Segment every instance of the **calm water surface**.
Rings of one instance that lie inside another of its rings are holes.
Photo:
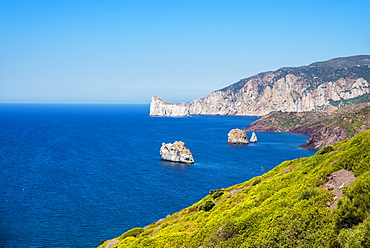
[[[274,167],[284,160],[313,155],[315,151],[300,149],[296,146],[304,143],[308,136],[279,133],[257,133],[259,143],[243,146],[231,146],[227,144],[227,134],[231,128],[244,128],[258,117],[218,116],[194,116],[186,118],[148,117],[149,105],[89,105],[31,104],[0,104],[0,247],[96,247],[100,241],[119,236],[125,231],[137,226],[142,227],[194,203],[206,195],[212,189],[224,188],[247,180],[262,173],[261,166],[266,171]],[[194,165],[187,165],[162,161],[159,156],[159,149],[162,142],[172,142],[178,140],[184,141],[193,154],[195,161]]]

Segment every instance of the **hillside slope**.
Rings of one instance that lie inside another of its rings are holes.
[[[310,135],[310,137],[305,144],[300,147],[304,148],[319,149],[323,147],[352,137],[360,132],[368,130],[370,127],[370,102],[357,104],[350,104],[331,113],[325,113],[314,111],[298,113],[296,112],[273,112],[263,117],[252,123],[245,129],[246,131],[273,132],[287,132],[299,134]]]
[[[322,149],[314,156],[284,162],[265,174],[229,188],[211,191],[209,195],[193,205],[154,223],[144,228],[135,228],[112,240],[107,241],[99,247],[204,247],[370,247],[370,174],[370,131],[366,131],[352,138]]]
[[[176,116],[199,115],[242,115],[263,116],[273,111],[300,112],[315,110],[331,111],[337,108],[339,104],[343,101],[361,96],[370,93],[370,55],[363,55],[343,58],[338,58],[322,62],[313,63],[307,66],[282,68],[278,70],[269,72],[264,72],[248,78],[243,79],[238,82],[224,88],[216,91],[203,98],[197,99],[186,103],[176,104],[167,102],[158,97],[153,97],[151,103],[150,116]]]

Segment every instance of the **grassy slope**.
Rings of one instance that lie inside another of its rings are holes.
[[[370,247],[370,225],[370,148],[370,130],[352,138],[332,145],[333,151],[319,155],[284,162],[269,172],[245,182],[220,191],[213,192],[197,203],[145,228],[134,228],[116,239],[119,243],[116,247]],[[327,175],[342,168],[354,171],[357,181],[343,188],[345,195],[331,213],[328,207],[328,203],[333,201],[332,191],[318,187],[326,182]],[[216,204],[213,208],[208,211],[202,210],[208,200]],[[100,247],[106,247],[107,242]]]

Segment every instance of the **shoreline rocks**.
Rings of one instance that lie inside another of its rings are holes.
[[[192,154],[189,149],[185,148],[185,143],[181,141],[176,141],[173,143],[162,143],[162,145],[160,149],[160,155],[163,160],[171,161],[176,162],[180,162],[189,164],[193,164],[194,160]]]
[[[228,143],[231,144],[247,144],[249,143],[248,140],[246,133],[246,132],[240,129],[232,129],[228,134]]]

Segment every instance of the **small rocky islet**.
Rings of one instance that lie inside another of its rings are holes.
[[[181,141],[176,141],[173,143],[162,143],[162,145],[160,149],[160,155],[163,160],[165,160],[175,162],[180,162],[188,164],[192,164],[194,163],[194,159],[189,149],[185,147],[185,143]]]
[[[160,150],[160,155],[163,160],[175,162],[179,162],[189,164],[193,164],[194,160],[193,156],[190,150],[185,147],[185,143],[181,141],[176,141],[173,143],[162,143]],[[248,138],[245,131],[238,129],[232,129],[228,134],[228,143],[233,144],[244,145],[249,143]],[[257,142],[257,136],[253,131],[250,142]]]

